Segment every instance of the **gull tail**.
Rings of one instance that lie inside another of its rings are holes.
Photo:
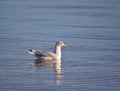
[[[35,55],[35,50],[29,49],[28,53],[34,55]]]

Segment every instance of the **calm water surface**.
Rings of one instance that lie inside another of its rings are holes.
[[[0,91],[119,91],[120,89],[120,0],[0,0]],[[41,49],[45,50],[52,51],[57,40],[61,40],[66,43],[70,47],[66,49],[64,47],[62,50],[62,63],[60,67],[61,74],[57,74],[54,65],[49,63],[45,64],[44,63],[39,66],[33,66],[31,67],[28,65],[36,59],[27,53],[30,48],[37,49]]]

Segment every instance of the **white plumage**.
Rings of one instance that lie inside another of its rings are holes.
[[[33,55],[39,59],[51,60],[60,59],[61,59],[61,47],[63,47],[67,48],[68,46],[63,43],[62,41],[58,41],[58,43],[57,41],[53,52],[49,52],[40,50],[36,50],[30,49],[28,53],[32,54]]]

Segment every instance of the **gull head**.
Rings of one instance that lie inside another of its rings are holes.
[[[56,45],[58,45],[58,46],[67,48],[68,46],[61,41],[57,41]]]

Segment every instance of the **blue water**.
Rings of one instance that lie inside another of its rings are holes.
[[[0,0],[0,91],[119,91],[120,89],[120,0]],[[56,41],[61,40],[69,46],[67,49],[63,48],[62,51],[62,55],[61,74],[56,74],[54,67],[49,65],[35,66],[30,67],[29,63],[34,61],[36,59],[27,53],[30,48],[37,49],[52,51],[54,47]]]

